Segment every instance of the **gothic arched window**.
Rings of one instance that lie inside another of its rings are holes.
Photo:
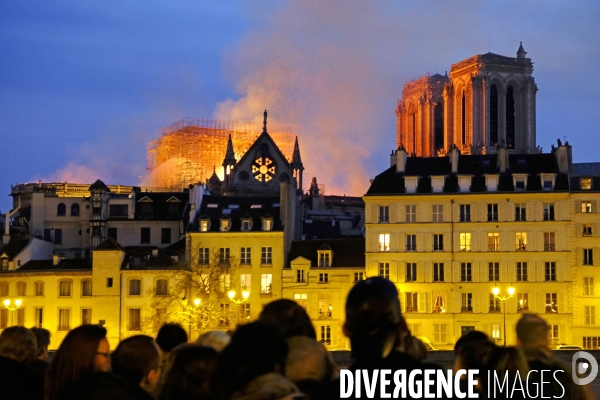
[[[498,142],[498,93],[497,88],[495,84],[493,84],[490,89],[490,113],[489,117],[490,123],[490,132],[489,145],[496,145]]]
[[[513,90],[513,86],[508,86],[506,93],[506,142],[507,148],[515,148],[515,103]]]
[[[461,119],[462,119],[461,123],[462,143],[464,146],[467,142],[466,137],[466,97],[464,91],[462,95],[461,115]]]
[[[434,110],[434,151],[436,152],[439,150],[444,148],[444,107],[443,100],[439,99],[436,104]]]

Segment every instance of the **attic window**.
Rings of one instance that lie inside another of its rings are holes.
[[[250,231],[252,228],[252,219],[250,218],[243,218],[241,221],[241,231],[246,232]]]
[[[206,218],[202,218],[204,219],[200,219],[200,231],[203,232],[207,232],[210,228],[210,219]]]
[[[318,259],[319,261],[318,266],[321,267],[329,267],[331,266],[332,258],[332,251],[330,250],[321,250],[319,251],[318,252]]]
[[[473,178],[469,175],[458,176],[459,190],[461,192],[469,192],[471,184],[471,179]]]
[[[487,191],[490,192],[496,192],[498,189],[498,175],[490,174],[491,175],[486,174],[485,176]]]
[[[542,185],[542,189],[545,191],[553,190],[554,189],[555,179],[555,175],[553,174],[543,174],[541,175]]]
[[[273,227],[273,219],[271,218],[263,218],[262,221],[262,230],[265,231],[271,231]]]
[[[229,231],[231,226],[231,220],[228,218],[222,218],[220,221],[220,231],[225,232],[225,231]]]
[[[207,208],[218,208],[218,204],[209,204],[208,203]]]
[[[251,209],[259,209],[263,206],[259,204],[253,204],[252,206],[251,204]]]
[[[416,193],[418,182],[418,176],[414,176],[408,177],[410,176],[405,176],[405,189],[406,193]]]
[[[513,182],[515,191],[525,191],[527,188],[527,175],[525,174],[513,174]]]
[[[431,176],[431,184],[432,192],[436,193],[440,193],[443,192],[444,183],[445,179],[445,176]]]
[[[591,178],[581,178],[580,183],[581,190],[591,190],[592,188],[592,182]]]

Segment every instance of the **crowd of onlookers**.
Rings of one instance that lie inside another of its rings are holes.
[[[61,400],[79,399],[106,400],[151,399],[162,400],[215,399],[255,400],[296,399],[340,399],[339,370],[325,346],[317,340],[315,329],[305,310],[294,301],[282,299],[274,301],[265,306],[257,321],[241,325],[233,332],[209,331],[200,336],[195,343],[188,343],[187,333],[179,324],[165,324],[154,338],[142,334],[123,339],[114,350],[110,349],[105,328],[97,325],[85,325],[75,328],[67,334],[50,363],[48,359],[49,331],[39,328],[9,327],[0,333],[0,399]],[[441,368],[426,361],[427,353],[422,343],[411,335],[401,314],[397,290],[394,284],[382,278],[370,278],[355,284],[346,301],[346,318],[342,329],[350,341],[353,363],[349,370],[403,369],[409,372],[416,369]],[[525,313],[516,325],[518,345],[514,347],[498,347],[484,332],[473,331],[461,337],[455,345],[455,369],[479,369],[477,389],[481,398],[488,399],[488,371],[495,371],[499,377],[508,374],[511,384],[517,379],[525,386],[530,382],[540,382],[539,370],[555,370],[557,379],[547,379],[544,395],[576,400],[594,398],[588,388],[574,384],[569,366],[558,360],[549,349],[547,324],[540,316]],[[512,398],[540,397],[539,388],[536,396],[533,386],[530,391],[512,392]],[[509,398],[505,393],[496,394],[495,398]],[[375,398],[381,393],[376,389]]]

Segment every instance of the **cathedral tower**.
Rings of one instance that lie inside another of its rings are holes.
[[[404,145],[409,154],[426,157],[446,153],[455,144],[463,154],[494,153],[498,145],[507,148],[510,153],[536,153],[536,97],[537,87],[532,75],[533,65],[521,44],[515,58],[489,53],[472,57],[452,65],[449,76],[429,75],[406,84],[403,91],[403,96],[397,107],[397,146]]]

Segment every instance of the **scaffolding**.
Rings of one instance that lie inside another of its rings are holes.
[[[223,169],[222,164],[225,154],[229,135],[231,135],[236,159],[240,160],[262,131],[262,123],[245,123],[212,119],[205,119],[183,118],[162,129],[157,132],[157,137],[147,143],[147,175],[144,183],[150,186],[167,188],[171,190],[180,190],[191,184],[199,182],[205,182],[212,174],[214,169],[219,177],[223,180]],[[291,161],[296,133],[295,127],[291,126],[270,123],[268,127],[269,133],[283,154]]]

